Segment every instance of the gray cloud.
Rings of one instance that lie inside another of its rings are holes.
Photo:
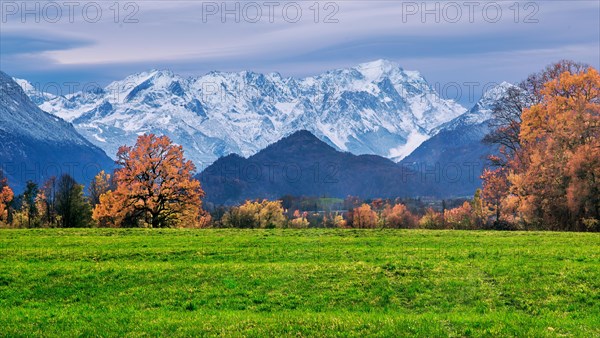
[[[75,38],[57,34],[50,34],[46,32],[34,31],[28,32],[11,32],[1,33],[1,55],[4,57],[17,54],[38,54],[50,51],[69,50],[75,48],[94,45],[92,39]]]
[[[295,23],[288,23],[279,11],[271,24],[265,14],[260,22],[252,23],[242,16],[238,23],[231,14],[223,24],[220,15],[212,15],[203,21],[203,1],[138,1],[133,23],[123,22],[128,11],[122,7],[116,24],[109,7],[112,3],[103,4],[103,17],[93,24],[76,15],[73,24],[67,20],[56,22],[22,22],[16,17],[2,24],[0,60],[3,70],[14,75],[40,81],[53,77],[58,81],[74,80],[106,83],[135,72],[153,68],[167,68],[184,75],[199,74],[213,70],[236,71],[247,69],[265,72],[278,71],[285,75],[301,76],[312,75],[328,69],[348,66],[375,59],[386,58],[399,62],[405,69],[418,69],[432,82],[477,82],[516,81],[549,63],[566,57],[600,66],[600,4],[595,1],[545,1],[531,2],[537,7],[525,8],[525,2],[520,3],[518,15],[510,8],[515,2],[498,1],[503,14],[497,22],[492,22],[480,10],[486,2],[481,3],[470,22],[463,6],[463,15],[455,24],[444,19],[444,13],[439,23],[430,14],[423,23],[421,13],[406,16],[407,6],[424,2],[390,1],[351,1],[337,2],[336,23],[323,23],[327,12],[324,7],[326,2],[320,2],[319,22],[315,24],[314,13],[309,8],[314,2],[302,2],[303,16]],[[533,12],[536,22],[524,22]],[[438,2],[442,8],[448,4],[461,2]],[[429,9],[437,2],[426,2]]]

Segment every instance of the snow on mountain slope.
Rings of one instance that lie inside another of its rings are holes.
[[[40,110],[21,87],[23,82],[19,84],[0,70],[0,168],[9,179],[11,186],[20,192],[28,179],[40,183],[52,175],[57,176],[64,172],[70,174],[82,184],[87,184],[94,176],[96,172],[102,169],[109,170],[114,166],[112,160],[105,155],[103,151],[78,134],[71,124],[55,116]]]
[[[29,138],[42,141],[53,142],[68,142],[80,145],[91,145],[75,131],[71,125],[58,117],[42,112],[21,88],[22,83],[16,83],[4,73],[0,72],[0,114],[0,131],[9,135]]]
[[[76,93],[65,97],[53,97],[37,93],[29,94],[44,99],[37,102],[42,109],[72,122],[81,134],[113,157],[120,145],[133,143],[139,134],[149,132],[167,135],[184,147],[187,156],[200,167],[208,165],[219,157],[232,153],[250,156],[272,143],[299,130],[309,130],[322,140],[338,149],[356,154],[376,154],[399,161],[432,135],[435,128],[464,113],[465,109],[454,101],[442,99],[418,72],[404,70],[393,62],[378,60],[351,68],[328,71],[320,75],[301,79],[282,77],[279,73],[263,74],[246,71],[235,73],[211,72],[203,76],[185,78],[168,71],[154,70],[133,75],[112,83],[102,90]]]
[[[512,88],[519,88],[514,85],[507,82],[503,82],[500,84],[495,86],[486,92],[484,94],[481,98],[469,111],[450,121],[442,124],[435,128],[432,132],[434,135],[443,130],[448,131],[455,130],[464,126],[471,126],[481,124],[485,122],[489,122],[492,118],[492,112],[495,107],[507,98],[508,90]]]
[[[443,180],[441,186],[446,190],[441,192],[444,196],[467,196],[473,193],[481,184],[479,177],[486,163],[487,156],[497,150],[495,146],[483,143],[483,138],[491,131],[490,124],[493,120],[493,110],[506,102],[509,97],[509,90],[517,87],[509,83],[504,82],[486,92],[482,97],[469,111],[450,121],[441,125],[433,130],[433,136],[424,142],[414,151],[400,162],[400,166],[405,166],[410,169],[425,171],[437,170],[438,175],[436,179]]]

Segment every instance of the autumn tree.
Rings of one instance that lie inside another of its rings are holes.
[[[483,227],[487,222],[490,216],[489,210],[486,206],[486,202],[483,196],[483,192],[481,189],[477,189],[472,200],[470,202],[471,207],[472,211],[472,220],[475,227],[479,229]]]
[[[530,94],[522,88],[518,87],[509,87],[503,98],[496,103],[492,109],[492,118],[489,123],[491,131],[483,138],[484,143],[490,144],[498,146],[498,153],[489,157],[491,164],[496,167],[504,167],[508,165],[509,159],[515,156],[519,156],[519,151],[521,147],[519,135],[520,134],[521,118],[523,110],[530,106],[533,100]]]
[[[99,196],[99,202],[93,209],[92,217],[100,227],[125,227],[140,226],[132,219],[134,214],[129,206],[129,210],[122,210],[120,203],[124,198],[120,195],[118,199],[115,192],[110,190]]]
[[[447,226],[452,229],[461,229],[466,230],[475,229],[476,227],[472,204],[466,201],[460,206],[452,209],[448,209],[444,211],[444,220]]]
[[[494,211],[496,222],[507,220],[552,229],[590,229],[584,224],[594,224],[598,202],[596,165],[598,157],[597,146],[594,142],[598,137],[598,96],[597,71],[584,64],[564,60],[547,67],[540,72],[533,74],[519,84],[519,88],[495,109],[492,130],[485,140],[499,146],[499,153],[490,157],[493,168],[483,172],[483,196],[486,204]],[[569,227],[568,224],[580,224],[576,227]]]
[[[200,186],[200,182],[192,177],[195,167],[192,162],[184,158],[182,147],[173,144],[167,136],[158,137],[152,134],[140,135],[134,147],[124,146],[120,147],[117,156],[117,163],[120,167],[114,173],[115,190],[104,193],[99,198],[99,203],[94,210],[94,217],[101,225],[126,226],[173,227],[180,226],[196,226],[201,223],[206,215],[201,206],[201,199],[204,194]],[[182,222],[191,222],[195,224],[182,224]]]
[[[493,119],[490,120],[491,132],[483,138],[485,143],[499,145],[499,153],[490,157],[491,162],[495,166],[505,166],[509,165],[508,160],[520,156],[519,151],[521,147],[520,131],[523,111],[533,105],[541,102],[543,96],[542,91],[546,83],[557,78],[565,72],[572,74],[578,74],[586,70],[589,66],[585,64],[576,62],[569,60],[562,60],[546,67],[542,71],[531,74],[525,80],[520,82],[517,86],[509,87],[503,99],[498,101],[492,109]]]
[[[291,229],[292,228],[299,228],[297,229],[304,228],[308,228],[310,223],[309,222],[307,218],[308,214],[307,212],[300,212],[299,210],[295,210],[293,214],[293,218],[289,221]]]
[[[57,179],[54,175],[45,181],[38,193],[37,201],[39,210],[41,214],[42,221],[49,226],[53,226],[57,225],[56,202]]]
[[[378,217],[376,212],[372,210],[371,206],[368,204],[362,204],[360,207],[353,209],[352,222],[352,226],[355,228],[376,228],[378,221]]]
[[[321,225],[324,228],[346,228],[347,226],[347,222],[342,215],[338,212],[333,212],[335,213],[329,213],[324,215],[322,220]]]
[[[509,192],[509,184],[507,175],[508,169],[503,167],[492,170],[490,169],[485,169],[481,177],[483,182],[482,193],[482,197],[486,202],[488,207],[495,216],[495,222],[500,222],[502,215],[502,204]]]
[[[596,135],[595,146],[587,144],[580,147],[574,152],[567,165],[567,174],[569,178],[569,184],[567,188],[567,205],[571,213],[581,226],[580,230],[595,231],[600,231],[600,145],[598,145],[598,139],[599,135]]]
[[[332,217],[332,223],[334,227],[339,228],[346,228],[347,226],[347,222],[343,217],[342,215],[337,214]]]
[[[93,208],[100,203],[100,196],[108,192],[111,188],[111,175],[102,170],[96,175],[90,184],[88,188],[88,192],[90,203]]]
[[[590,67],[584,64],[568,60],[562,60],[547,67],[541,71],[530,75],[516,86],[509,87],[503,98],[497,102],[492,109],[492,118],[489,123],[491,131],[483,138],[484,143],[498,146],[498,152],[489,156],[489,160],[492,168],[503,168],[524,166],[526,161],[521,156],[521,128],[523,111],[542,100],[542,90],[546,82],[558,78],[564,71],[575,75]],[[494,173],[507,175],[508,171],[498,171]],[[492,174],[486,177],[493,178]]]
[[[419,221],[419,227],[427,229],[440,229],[444,227],[444,223],[443,214],[434,210],[433,208],[427,208],[424,214]]]
[[[260,210],[258,216],[258,222],[261,228],[276,228],[283,227],[286,221],[283,208],[280,201],[270,201],[264,200],[261,204]]]
[[[572,75],[579,74],[586,72],[590,67],[590,65],[570,60],[561,60],[553,64],[547,66],[541,71],[531,74],[523,81],[518,85],[520,87],[532,96],[532,105],[541,103],[543,100],[545,95],[543,92],[547,83],[557,79],[565,73],[574,74]]]
[[[8,185],[7,179],[0,170],[0,224],[4,223],[7,224],[9,220],[9,207],[14,197],[14,194],[12,190]]]
[[[515,173],[512,177],[515,192],[521,197],[521,211],[527,214],[531,221],[548,225],[555,229],[566,227],[570,230],[585,230],[581,226],[586,218],[600,219],[600,183],[598,167],[600,167],[600,76],[595,69],[589,67],[586,71],[575,74],[564,72],[559,77],[547,82],[541,92],[540,102],[523,112],[523,119],[520,136],[527,162],[525,169]],[[579,226],[574,228],[568,224]]]
[[[226,212],[224,214],[221,220],[222,226],[230,228],[255,228],[259,227],[256,220],[256,216],[258,213],[258,203],[246,201],[244,205],[240,206],[236,206],[231,208]]]
[[[384,221],[384,226],[394,228],[416,228],[418,223],[418,219],[412,214],[404,204],[399,203],[394,205],[387,204],[382,212],[382,216],[381,216]]]

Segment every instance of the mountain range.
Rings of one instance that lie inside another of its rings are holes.
[[[17,191],[22,190],[27,180],[31,180],[40,183],[51,176],[57,176],[63,173],[69,173],[80,182],[89,182],[100,169],[109,169],[113,167],[113,161],[99,148],[95,146],[79,134],[71,124],[56,116],[47,113],[38,108],[15,81],[4,72],[0,71],[0,168],[8,179],[11,186]]]
[[[395,63],[383,59],[349,68],[333,70],[319,75],[300,79],[284,77],[277,73],[261,74],[248,71],[234,73],[213,72],[197,77],[182,77],[169,71],[155,70],[135,74],[102,88],[91,89],[63,96],[58,96],[40,91],[40,87],[23,80],[18,80],[24,89],[42,109],[72,123],[80,133],[110,156],[114,156],[120,145],[134,143],[139,134],[149,132],[167,135],[186,150],[186,155],[202,169],[221,157],[233,153],[249,156],[298,130],[308,130],[321,140],[338,150],[359,154],[374,154],[397,161],[408,155],[424,141],[430,138],[438,127],[464,113],[466,109],[454,101],[442,99],[418,72],[405,70]]]

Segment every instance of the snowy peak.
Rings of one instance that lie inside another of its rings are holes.
[[[514,90],[522,91],[519,87],[507,82],[502,82],[502,83],[491,88],[484,93],[481,98],[469,111],[447,123],[441,125],[434,130],[434,134],[436,134],[443,130],[455,130],[461,127],[469,125],[474,125],[486,123],[493,118],[492,113],[496,107],[509,97],[509,91]]]
[[[501,107],[510,98],[524,93],[520,88],[509,83],[504,82],[487,90],[476,104],[467,112],[447,123],[443,124],[435,129],[432,137],[422,143],[408,156],[403,159],[399,164],[413,168],[421,168],[418,170],[440,166],[444,168],[467,165],[472,166],[470,170],[459,169],[457,176],[444,182],[441,186],[447,196],[467,196],[481,186],[480,175],[487,162],[486,159],[488,155],[497,151],[496,147],[482,142],[485,136],[489,134],[493,117],[493,112],[497,107]]]
[[[505,81],[503,81],[503,82],[493,87],[485,92],[482,97],[482,100],[488,100],[493,99],[498,100],[505,96],[508,90],[512,88],[518,88],[518,87],[512,84]]]
[[[372,62],[364,63],[360,64],[353,68],[359,72],[369,81],[380,81],[383,77],[388,76],[395,72],[403,72],[403,69],[396,63],[381,59]]]
[[[56,95],[49,93],[43,91],[42,89],[28,81],[23,79],[13,78],[13,79],[20,87],[27,96],[37,105],[43,104],[45,102],[56,98]]]
[[[175,75],[171,71],[165,70],[150,70],[152,71],[143,72],[131,75],[121,81],[115,81],[106,87],[105,92],[110,93],[114,101],[124,103],[132,101],[143,97],[143,92],[148,91],[163,91],[171,89],[177,92],[177,88],[170,88],[170,86],[174,86],[174,84],[183,81],[183,79]],[[181,94],[181,88],[178,93]]]
[[[484,93],[482,97],[477,103],[474,108],[477,107],[481,110],[492,110],[496,104],[508,98],[510,90],[517,90],[521,91],[518,87],[510,83],[506,82],[502,82],[502,83],[491,88]]]
[[[38,103],[42,109],[74,123],[78,132],[113,156],[120,145],[133,143],[139,133],[150,132],[167,135],[184,147],[187,156],[200,167],[230,153],[251,156],[268,145],[298,130],[307,130],[332,147],[357,154],[374,154],[398,160],[405,156],[430,136],[433,129],[464,113],[466,109],[453,101],[441,98],[417,71],[404,71],[396,62],[378,60],[353,67],[329,71],[319,75],[300,79],[284,77],[277,73],[265,74],[247,71],[229,73],[214,71],[199,77],[181,77],[167,70],[152,70],[131,75],[120,81],[115,81],[102,90],[91,93],[76,93],[68,97],[49,97]]]

